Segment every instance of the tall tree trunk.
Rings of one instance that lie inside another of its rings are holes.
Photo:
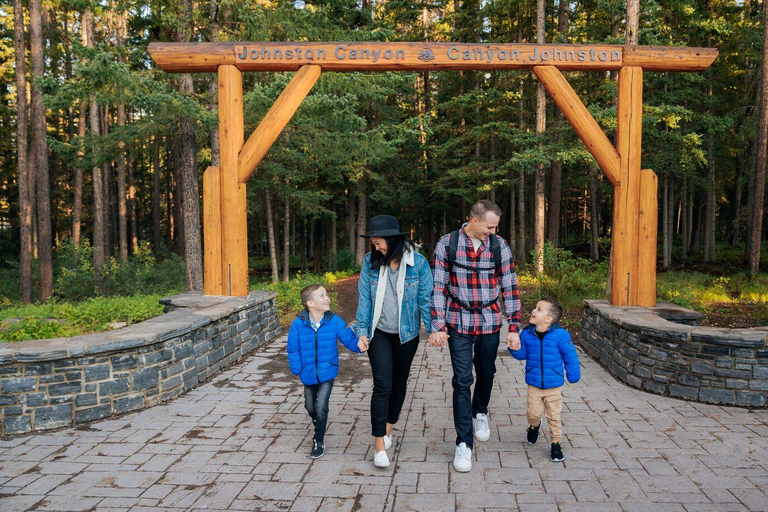
[[[736,189],[734,194],[731,230],[732,229],[730,242],[732,247],[738,246],[740,239],[740,225],[742,204],[743,186],[743,168],[741,159],[737,158],[735,163],[737,172],[736,181]]]
[[[266,218],[268,234],[268,241],[270,252],[270,256],[272,276],[272,282],[277,282],[279,279],[278,260],[276,250],[276,238],[274,224],[274,218],[272,209],[271,194],[268,188],[265,191],[265,196]]]
[[[598,183],[596,174],[601,171],[591,166],[590,171],[589,187],[590,193],[590,256],[593,261],[599,260],[599,243],[600,221],[600,198],[598,192]]]
[[[30,113],[32,128],[30,144],[34,150],[33,155],[37,189],[38,243],[40,274],[40,291],[41,301],[45,301],[52,295],[53,285],[51,216],[49,171],[48,164],[48,149],[46,123],[46,111],[43,102],[43,96],[39,81],[44,78],[44,65],[45,61],[44,50],[45,46],[42,29],[42,0],[29,0],[31,65],[32,85],[31,106]]]
[[[348,243],[349,250],[354,256],[356,249],[356,243],[357,239],[355,227],[356,222],[355,203],[355,195],[352,190],[351,182],[347,189],[347,221]]]
[[[760,263],[760,255],[764,206],[766,163],[768,148],[768,75],[768,28],[768,5],[763,1],[764,20],[763,35],[763,60],[760,92],[758,133],[756,139],[757,147],[755,181],[750,242],[748,254],[748,275],[754,277],[758,275]]]
[[[203,278],[201,224],[200,220],[198,175],[196,161],[197,148],[193,120],[186,116],[182,116],[180,123],[181,135],[180,160],[179,164],[182,186],[182,199],[184,222],[184,257],[186,265],[186,287],[188,291],[203,291]],[[180,16],[181,20],[178,30],[178,41],[187,43],[191,41],[193,26],[193,11],[192,0],[182,0],[180,4]],[[179,80],[179,90],[183,96],[194,96],[194,87],[193,80],[190,74],[182,74]]]
[[[152,148],[153,152],[152,159],[152,226],[153,251],[156,256],[161,252],[161,216],[160,201],[161,197],[160,174],[160,142],[156,136],[152,143]]]
[[[136,205],[136,189],[134,178],[134,163],[131,150],[129,148],[128,153],[128,201],[129,223],[130,227],[129,232],[131,252],[134,254],[138,251],[138,229]]]
[[[127,262],[128,258],[127,207],[126,164],[125,143],[121,140],[119,144],[118,163],[117,168],[118,172],[117,187],[118,221],[119,233],[119,256],[121,262]],[[120,103],[117,107],[118,127],[125,126],[126,117],[124,104]]]
[[[562,194],[562,179],[563,161],[552,161],[550,181],[549,199],[547,215],[547,238],[555,248],[559,246],[559,238]]]
[[[119,256],[121,262],[127,262],[128,256],[128,215],[126,173],[127,163],[126,146],[125,142],[121,140],[118,145],[119,149],[117,167],[118,172],[117,187],[117,205],[119,240]],[[117,14],[115,34],[115,39],[118,52],[124,45],[127,38],[127,29],[125,15],[124,11],[119,10]],[[117,104],[117,122],[119,130],[126,125],[126,117],[125,104],[121,102]]]
[[[118,240],[116,218],[116,210],[112,211],[115,206],[113,199],[115,194],[111,191],[112,178],[111,167],[111,162],[108,160],[103,163],[103,184],[105,203],[105,207],[103,211],[104,221],[106,228],[106,238],[105,243],[106,249],[106,257],[108,260],[113,251],[112,241]],[[109,105],[105,104],[101,110],[100,116],[101,126],[101,135],[105,137],[109,136]]]
[[[516,207],[516,201],[515,185],[512,179],[512,172],[510,172],[509,204],[509,245],[513,255],[513,258],[517,253],[517,247],[516,232],[517,228]]]
[[[81,99],[79,105],[78,130],[77,132],[78,142],[77,163],[74,169],[73,192],[73,221],[72,236],[74,244],[79,244],[81,236],[82,210],[83,180],[83,170],[84,166],[86,125],[87,105],[85,99]]]
[[[93,223],[93,238],[92,242],[94,263],[94,277],[96,286],[99,291],[103,293],[103,285],[102,272],[107,260],[106,247],[106,227],[103,213],[106,206],[103,186],[104,180],[102,167],[98,164],[99,150],[100,143],[97,139],[101,133],[100,110],[94,94],[90,96],[89,121],[92,139],[93,137],[91,152],[93,160],[92,165],[92,175],[94,208],[92,213]],[[87,10],[82,17],[82,24],[87,48],[94,48],[95,42],[93,13]]]
[[[550,186],[548,206],[547,229],[547,238],[555,247],[559,247],[559,239],[562,195],[562,181],[563,161],[553,161],[551,168]],[[558,9],[558,31],[562,37],[562,42],[567,43],[568,39],[569,9],[567,0],[559,0]],[[558,108],[556,116],[558,125],[564,124],[564,117]],[[557,137],[559,143],[562,139],[562,132],[558,130]]]
[[[535,176],[535,222],[534,249],[536,254],[535,273],[543,273],[544,269],[545,210],[545,168],[543,164],[537,164]],[[543,84],[539,82],[537,86],[536,119],[536,132],[541,138],[546,129],[546,95]],[[546,40],[545,35],[545,0],[537,0],[537,44],[544,44]],[[539,148],[543,152],[543,143],[540,139]]]
[[[357,227],[358,233],[362,235],[367,233],[367,201],[368,187],[367,178],[365,175],[359,180],[358,195],[359,199],[358,208],[358,212]],[[356,261],[358,265],[362,265],[364,257],[368,250],[370,244],[367,238],[358,237],[357,251],[356,256]]]
[[[662,266],[664,270],[668,270],[671,263],[668,256],[672,252],[668,250],[671,243],[670,237],[671,233],[669,232],[670,224],[668,220],[670,215],[669,179],[669,175],[665,173],[663,184],[663,204],[662,221],[663,243],[663,262]]]
[[[26,53],[24,33],[23,0],[14,0],[14,45],[16,73],[15,79],[16,87],[17,145],[17,160],[20,218],[20,233],[21,249],[20,254],[22,299],[25,304],[33,302],[33,231],[34,201],[33,191],[31,187],[31,176],[33,169],[28,159],[28,123],[27,100]]]
[[[285,178],[286,194],[284,205],[284,217],[283,222],[284,226],[283,233],[283,281],[288,283],[290,276],[290,220],[291,216],[290,197],[290,178]]]
[[[331,217],[330,238],[329,263],[333,264],[332,263],[336,254],[338,251],[338,242],[337,221],[337,217],[334,205]]]
[[[716,192],[715,175],[715,148],[714,133],[709,133],[708,156],[708,164],[706,203],[706,221],[704,247],[704,262],[715,262],[715,256],[716,220],[716,201],[715,196]],[[711,97],[712,91],[711,84],[709,92]]]

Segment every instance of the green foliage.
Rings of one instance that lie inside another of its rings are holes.
[[[303,308],[300,297],[300,292],[303,288],[312,284],[321,284],[327,289],[331,298],[331,310],[335,305],[336,296],[333,291],[336,281],[350,276],[354,273],[350,271],[338,271],[318,274],[298,272],[290,281],[286,282],[279,281],[274,283],[251,283],[251,289],[264,289],[277,291],[278,295],[276,301],[282,323],[286,326],[290,324]]]
[[[360,267],[356,262],[356,255],[348,249],[341,249],[334,254],[330,266],[331,271],[336,271],[349,270],[354,272],[359,271]]]
[[[93,298],[77,303],[52,301],[41,305],[11,306],[0,309],[0,341],[17,341],[33,339],[43,339],[74,336],[79,334],[109,330],[109,324],[117,322],[136,323],[162,314],[163,307],[158,302],[162,295],[137,295],[133,297],[107,297]]]
[[[122,264],[112,257],[103,270],[104,290],[107,295],[170,294],[178,293],[184,290],[184,264],[180,257],[174,253],[162,261],[156,261],[147,242],[142,242],[134,255],[126,262]],[[87,240],[77,245],[68,240],[59,245],[56,250],[57,267],[61,270],[54,286],[54,293],[57,298],[69,301],[82,301],[97,294],[93,268],[93,251]]]
[[[544,273],[538,276],[528,271],[524,271],[519,274],[518,279],[521,285],[528,286],[532,285],[537,287],[538,296],[547,296],[556,300],[562,304],[564,308],[569,309],[581,307],[584,299],[607,299],[606,284],[608,269],[607,262],[595,262],[582,258],[574,257],[570,251],[560,248],[555,248],[549,242],[545,244],[544,255]],[[533,255],[530,260],[535,260]]]

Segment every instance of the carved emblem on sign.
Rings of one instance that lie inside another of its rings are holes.
[[[427,48],[426,48],[421,51],[417,59],[427,62],[434,60],[436,58],[431,49]]]

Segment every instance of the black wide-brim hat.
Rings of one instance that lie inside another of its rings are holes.
[[[368,233],[366,234],[361,234],[360,236],[365,238],[378,237],[385,237],[402,235],[406,235],[407,233],[401,231],[398,220],[394,217],[390,215],[378,215],[370,219]]]

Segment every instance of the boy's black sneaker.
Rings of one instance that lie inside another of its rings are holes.
[[[324,446],[324,441],[313,440],[313,447],[310,454],[310,459],[317,459],[323,456],[325,451]]]
[[[551,460],[554,462],[560,462],[564,461],[564,457],[562,449],[560,443],[551,443]]]
[[[536,443],[538,439],[541,423],[537,427],[533,427],[529,426],[527,430],[527,439],[528,443],[532,445]]]

